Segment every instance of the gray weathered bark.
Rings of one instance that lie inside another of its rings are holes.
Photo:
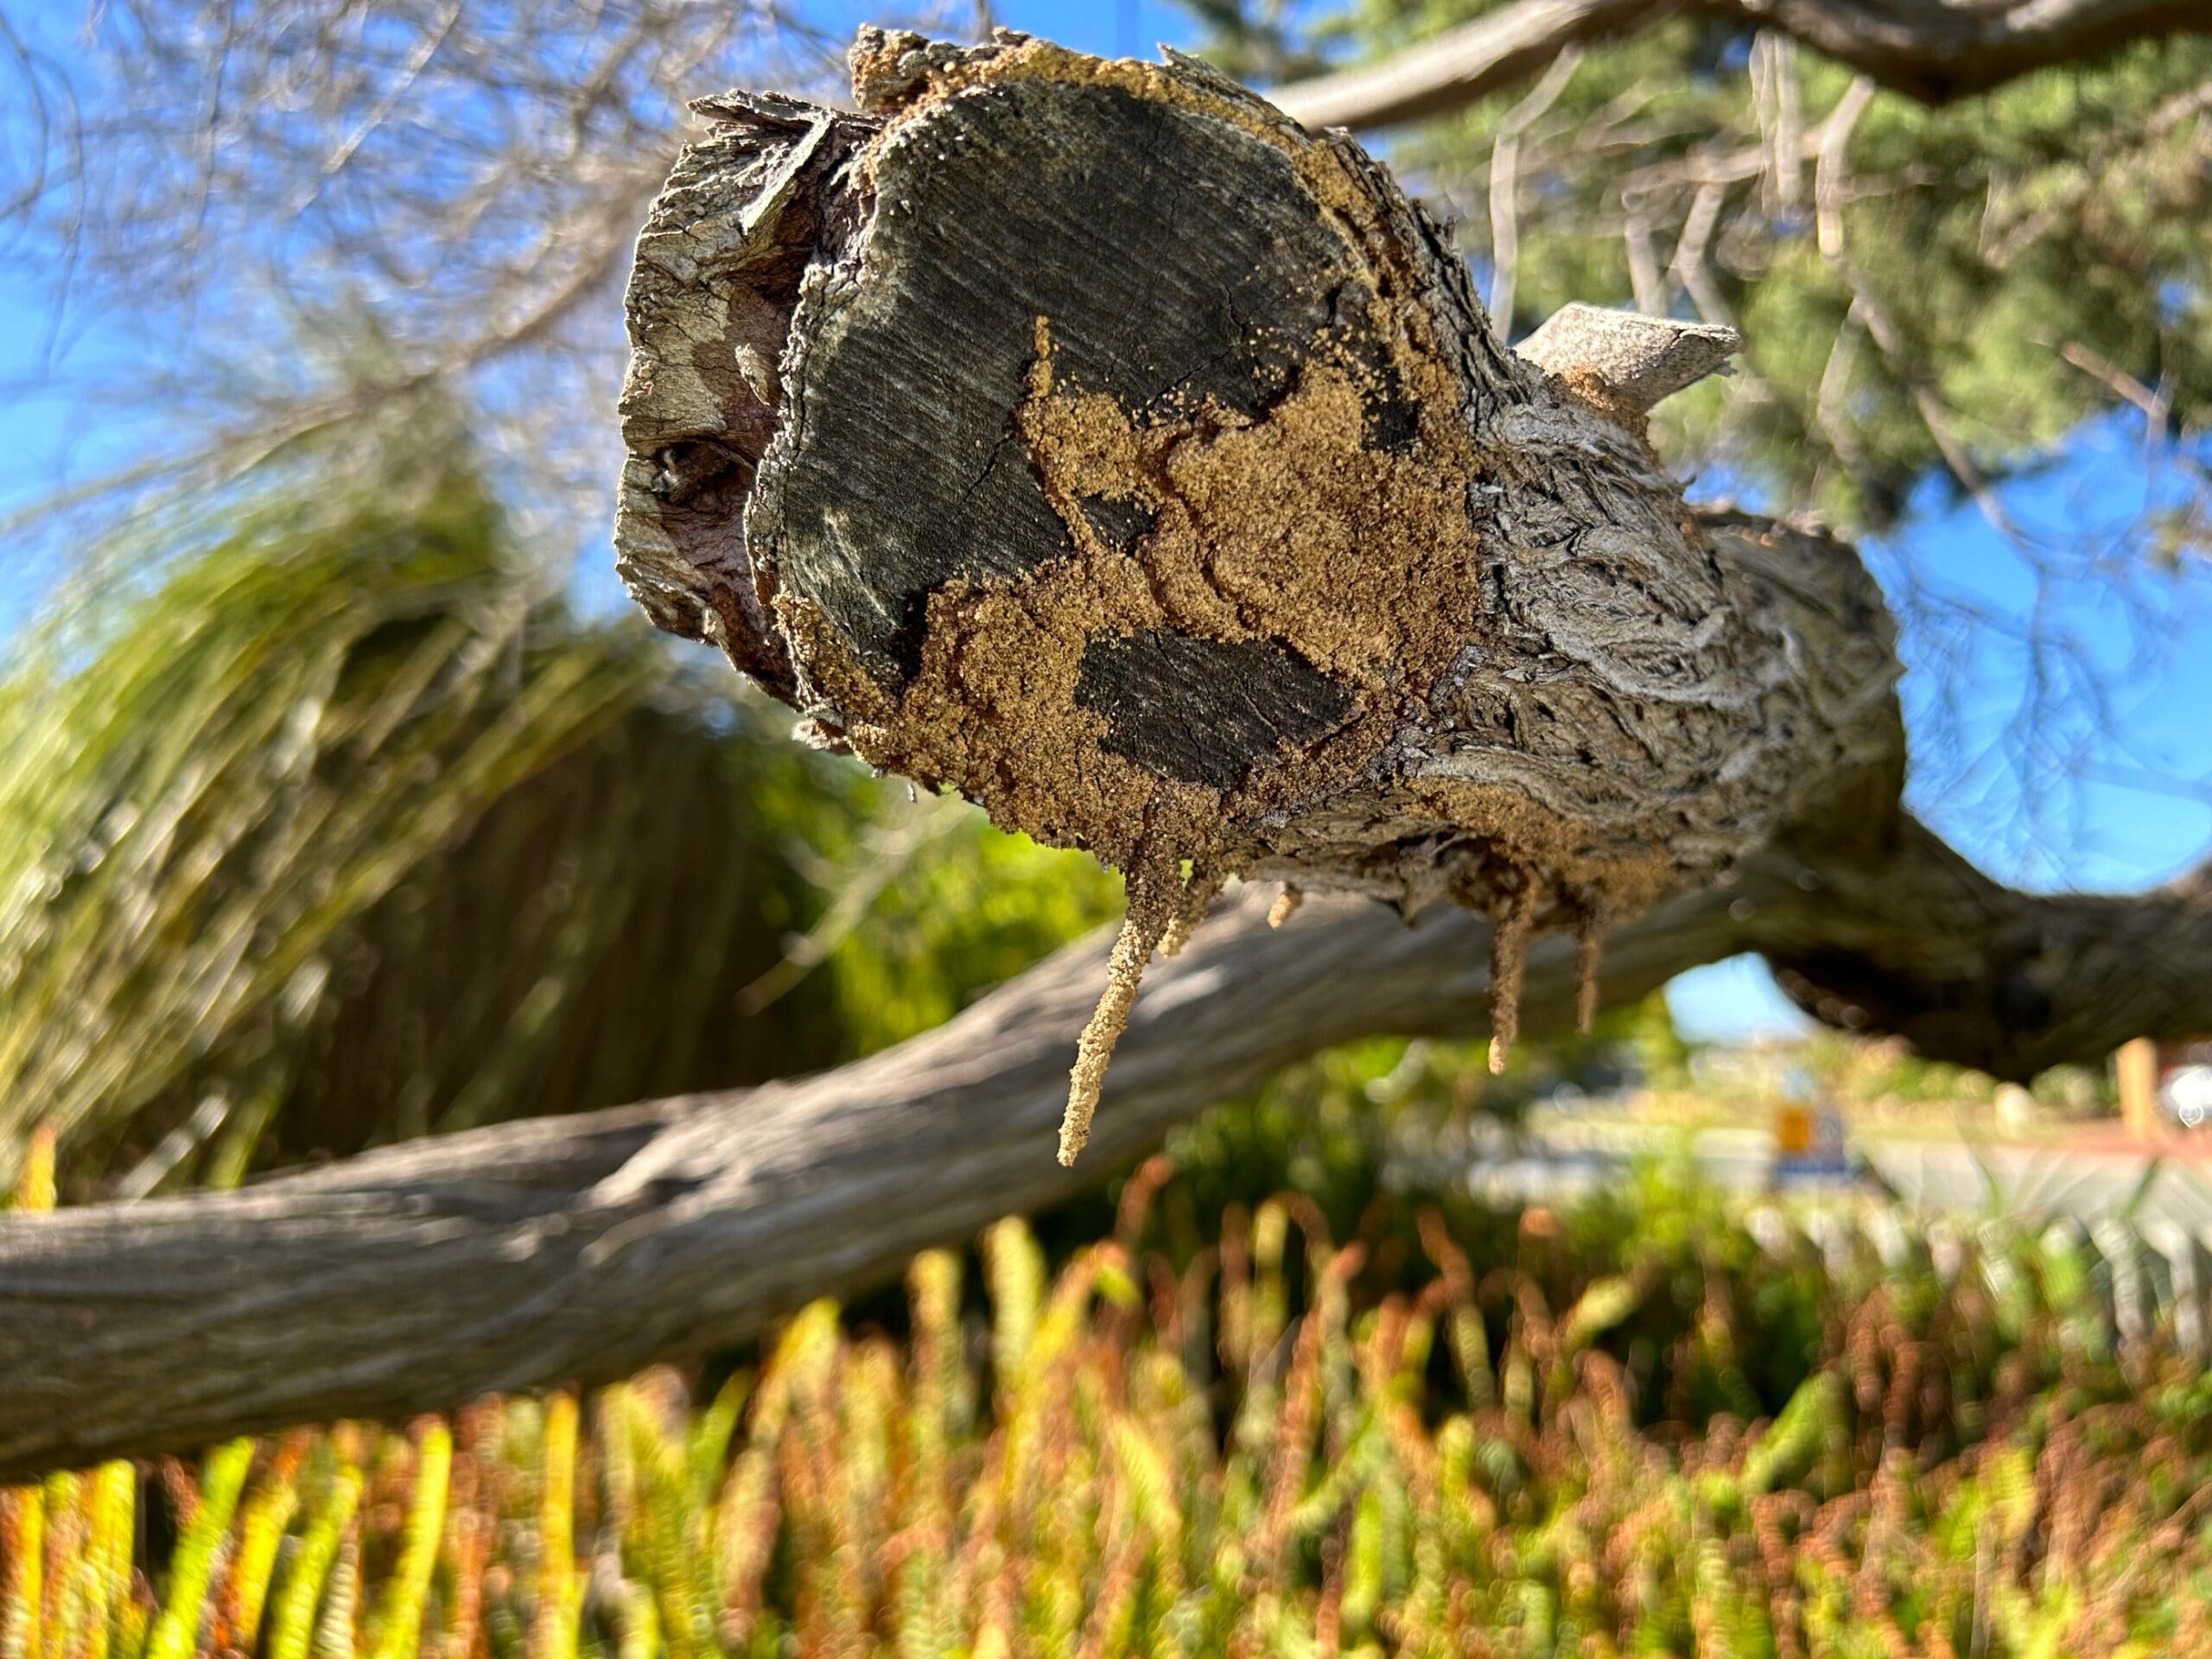
[[[391,1148],[238,1192],[0,1219],[0,1478],[302,1421],[447,1408],[481,1391],[620,1376],[652,1360],[741,1341],[804,1300],[893,1276],[915,1249],[966,1239],[992,1219],[1067,1197],[1198,1112],[1320,1045],[1378,1031],[1478,1028],[1485,991],[1484,925],[1465,912],[1439,911],[1412,929],[1361,899],[1316,900],[1280,931],[1265,925],[1266,892],[1234,903],[1157,974],[1137,1007],[1110,1079],[1087,1169],[1071,1173],[1051,1156],[1070,1056],[1104,966],[1103,942],[1071,948],[924,1038],[820,1078],[566,1119],[518,1123]],[[1726,894],[1681,899],[1617,938],[1605,971],[1608,996],[1640,995],[1681,968],[1742,945]],[[1559,1021],[1572,1006],[1573,948],[1560,940],[1533,954],[1528,1003],[1539,1023]]]
[[[1635,34],[1690,13],[1789,35],[1894,91],[1933,105],[1951,102],[2053,65],[2080,60],[2135,41],[2212,29],[2212,6],[2197,0],[2003,0],[1973,7],[1942,0],[1518,0],[1382,60],[1281,87],[1270,96],[1280,107],[1308,127],[1368,130],[1448,113],[1539,73],[1570,45]]]
[[[1608,1001],[1643,994],[1691,965],[1763,950],[1805,1005],[1834,1023],[1905,1033],[1927,1053],[2019,1077],[2058,1060],[2095,1061],[2123,1039],[2212,1029],[2212,874],[2133,899],[2027,897],[1991,883],[1899,810],[1904,753],[1887,616],[1852,550],[1815,533],[1732,512],[1689,516],[1633,430],[1636,405],[1688,372],[1681,359],[1592,352],[1586,318],[1566,317],[1532,365],[1498,350],[1426,225],[1338,145],[1326,173],[1276,172],[1291,206],[1358,217],[1376,239],[1311,245],[1348,287],[1370,274],[1447,346],[1377,401],[1375,352],[1404,345],[1355,307],[1331,356],[1295,334],[1243,358],[1193,336],[1147,361],[1165,383],[1213,376],[1212,416],[1170,404],[1147,423],[1201,452],[1266,427],[1317,361],[1362,391],[1341,466],[1391,488],[1406,454],[1478,442],[1473,493],[1452,495],[1482,579],[1433,685],[1386,704],[1400,745],[1383,744],[1255,829],[1224,812],[1259,869],[1332,877],[1416,911],[1515,823],[1417,808],[1440,759],[1578,827],[1549,868],[1618,843],[1663,858],[1649,908],[1611,917],[1598,988]],[[231,1193],[0,1219],[0,1477],[336,1415],[394,1416],[499,1389],[617,1376],[650,1359],[740,1342],[805,1298],[881,1280],[912,1251],[1068,1194],[1210,1104],[1321,1046],[1376,1032],[1478,1032],[1493,1001],[1496,930],[1466,909],[1438,906],[1409,927],[1361,897],[1320,900],[1271,931],[1259,892],[1241,896],[1152,976],[1105,1085],[1090,1169],[1071,1175],[1049,1156],[1067,1065],[1106,962],[1102,942],[1071,948],[929,1035],[825,1077],[407,1145]],[[718,100],[714,135],[680,166],[643,251],[623,543],[632,581],[661,623],[719,640],[742,668],[861,746],[854,704],[906,698],[944,591],[1007,592],[1079,544],[1095,575],[1130,554],[1022,499],[1024,415],[1060,396],[1027,347],[980,336],[1002,313],[949,314],[918,378],[914,334],[862,303],[868,283],[911,270],[933,189],[978,188],[954,162],[966,145],[1015,143],[1078,64],[1055,61],[998,130],[961,112],[909,129],[911,175],[866,153],[887,128],[778,100]],[[1185,645],[1103,631],[1098,716],[1133,765],[1223,768],[1230,799],[1338,694],[1373,696],[1356,653],[1302,677],[1270,657],[1267,629],[1217,619]],[[1065,229],[1040,220],[1021,239],[943,231],[976,289],[1060,281],[1029,267]],[[1056,372],[1082,363],[1086,395],[1133,372],[1077,292],[1057,299]],[[1194,135],[1122,110],[1133,165],[1210,143],[1224,168],[1268,167],[1250,125]],[[1570,1017],[1582,951],[1555,938],[1529,950],[1523,1004],[1539,1026]],[[1205,214],[1173,216],[1194,238],[1247,211],[1296,244],[1298,214],[1163,171],[1145,189],[1200,194]],[[879,102],[922,96],[956,56],[917,50],[874,60]],[[1228,97],[1195,71],[1141,84],[1154,100]],[[810,594],[844,645],[793,632],[791,594]],[[783,493],[755,538],[740,513],[770,473]],[[1149,250],[1163,293],[1198,279],[1165,243]],[[1066,207],[1085,173],[1005,174],[1007,194],[1055,177]],[[1125,385],[1087,413],[1110,435],[1128,424]],[[1271,270],[1254,297],[1311,323]],[[995,406],[1000,423],[979,457],[963,419]],[[871,269],[870,213],[900,213]],[[1366,182],[1332,203],[1308,188],[1315,176]],[[925,600],[868,607],[890,575]],[[1365,574],[1354,546],[1327,573],[1339,588]],[[1096,291],[1141,307],[1142,295],[1101,273]],[[858,679],[816,677],[840,650]],[[914,530],[948,515],[958,536]]]
[[[862,116],[757,99],[718,99],[643,234],[630,296],[634,355],[623,409],[629,457],[616,536],[624,575],[657,622],[716,642],[826,738],[884,767],[969,795],[1007,828],[1085,848],[1139,876],[1156,859],[1367,893],[1414,911],[1433,900],[1621,914],[1675,884],[1707,878],[1806,811],[1814,794],[1891,746],[1878,717],[1895,664],[1879,639],[1830,672],[1741,562],[1713,556],[1641,432],[1649,404],[1717,365],[1734,343],[1728,332],[1573,307],[1517,356],[1499,343],[1440,231],[1349,140],[1309,137],[1254,97],[1192,62],[1105,64],[1016,36],[970,52],[873,35],[857,50]],[[1859,609],[1878,614],[1872,584],[1845,558]]]
[[[391,1148],[234,1192],[0,1217],[0,1478],[341,1415],[396,1419],[496,1390],[619,1376],[645,1363],[743,1341],[805,1300],[889,1279],[914,1249],[966,1240],[989,1220],[1061,1199],[1154,1143],[1166,1129],[1318,1047],[1374,1033],[1479,1033],[1488,1000],[1486,923],[1451,907],[1408,925],[1358,898],[1319,899],[1274,931],[1263,888],[1236,899],[1153,976],[1108,1080],[1089,1169],[1067,1172],[1050,1158],[1067,1062],[1105,960],[1103,939],[1071,947],[930,1034],[819,1078],[497,1128]],[[1721,885],[1679,895],[1614,931],[1601,975],[1606,1001],[1636,998],[1698,963],[1759,948],[1833,976],[1798,982],[1830,1019],[1898,1021],[1937,1056],[2006,1071],[2100,1058],[2129,1035],[2212,1029],[2212,892],[2177,888],[2142,900],[2032,899],[1991,884],[1871,791],[1819,834],[1754,854]],[[1531,950],[1525,1005],[1537,1029],[1566,1025],[1574,1004],[1573,946],[1554,938]]]

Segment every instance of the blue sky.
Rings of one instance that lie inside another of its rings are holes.
[[[2045,578],[1971,505],[1929,501],[1898,539],[1866,548],[1872,566],[1910,617],[1911,573],[1939,572],[1939,616],[1971,604],[1994,625],[1947,643],[1942,628],[1905,631],[1905,706],[1918,742],[1909,798],[1916,810],[1999,878],[2038,887],[2126,889],[2153,884],[2199,861],[2212,846],[2212,579],[2170,580],[2135,567],[2106,564]],[[159,437],[160,410],[78,406],[68,392],[22,389],[49,361],[62,371],[111,368],[137,346],[126,327],[53,316],[50,283],[0,264],[0,385],[16,394],[0,400],[0,513],[114,468]],[[2005,488],[2005,511],[2062,563],[2138,513],[2149,487],[2139,423],[2115,418],[2080,432],[2047,472]],[[1000,22],[1103,54],[1148,54],[1156,42],[1192,43],[1188,15],[1160,0],[1005,0],[995,9]],[[1759,963],[1745,959],[1685,975],[1669,992],[1681,1023],[1695,1036],[1737,1036],[1799,1023]],[[2067,645],[2043,666],[2090,674],[2110,694],[2104,709],[2059,694],[2034,741],[2042,752],[2027,767],[2005,734],[2030,694],[2034,662],[2006,633],[2033,620]],[[18,616],[53,573],[29,562],[20,544],[0,563],[0,629]],[[31,13],[37,27],[60,35],[83,14],[74,3],[51,0]],[[838,4],[857,22],[874,8]]]
[[[1090,3],[1042,3],[1028,0],[1024,3],[1001,3],[994,9],[1004,26],[1047,36],[1068,46],[1096,54],[1116,55],[1149,55],[1158,43],[1191,46],[1195,35],[1188,13],[1155,0],[1093,0]]]

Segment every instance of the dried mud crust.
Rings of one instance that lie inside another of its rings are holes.
[[[1364,440],[1371,389],[1355,371],[1316,357],[1283,401],[1255,420],[1205,405],[1184,420],[1140,425],[1114,397],[1056,383],[1047,319],[1039,318],[1033,393],[1016,418],[1027,454],[1075,549],[1025,579],[954,587],[930,598],[918,672],[875,720],[848,728],[854,748],[877,765],[955,787],[985,804],[1001,823],[1058,843],[1084,846],[1126,870],[1164,837],[1178,856],[1211,864],[1237,854],[1240,826],[1356,776],[1383,747],[1454,658],[1481,607],[1479,550],[1464,511],[1466,443],[1445,423],[1407,454],[1376,452]],[[1141,731],[1117,747],[1112,713],[1085,695],[1086,669],[1123,642],[1165,637],[1184,641],[1259,645],[1306,667],[1333,693],[1305,743],[1284,735],[1225,787],[1169,774],[1135,754]],[[1089,499],[1135,505],[1150,526],[1123,548],[1102,537],[1084,507]]]
[[[967,144],[988,144],[999,97],[1033,88],[1080,105],[1081,119],[1140,121],[1158,162],[1236,147],[1235,177],[1259,155],[1296,181],[1281,193],[1304,224],[1271,228],[1285,245],[1236,250],[1287,273],[1201,270],[1198,276],[1262,285],[1228,292],[1233,329],[1200,373],[1166,343],[1146,340],[1165,368],[1132,367],[1127,340],[1068,339],[1049,309],[1023,318],[1027,348],[1007,438],[960,507],[990,487],[1014,504],[982,528],[1001,529],[1033,499],[1045,525],[1022,545],[899,550],[925,575],[952,573],[912,597],[903,629],[881,614],[882,560],[855,601],[846,556],[817,556],[838,480],[809,476],[808,456],[828,447],[792,439],[763,470],[779,499],[754,521],[774,523],[779,615],[824,721],[868,760],[978,799],[1001,823],[1130,868],[1164,839],[1179,858],[1215,865],[1238,854],[1243,827],[1358,775],[1420,706],[1473,632],[1483,607],[1481,556],[1465,495],[1481,469],[1404,262],[1363,179],[1265,105],[1189,67],[1100,62],[1033,41],[962,53],[906,36],[873,36],[855,52],[855,89],[887,125],[867,162],[880,204],[924,179],[943,192]],[[1181,227],[1121,224],[1102,186],[1072,210],[1164,241]],[[1144,691],[1177,684],[1211,706],[1142,706]],[[1144,209],[1173,220],[1174,203],[1141,184],[1132,190]],[[788,365],[787,380],[817,381],[810,345]],[[1027,137],[1053,115],[1033,102],[1016,111]],[[1173,740],[1211,716],[1201,753]],[[1253,300],[1264,323],[1234,315],[1239,297]],[[1205,294],[1167,320],[1205,311]]]

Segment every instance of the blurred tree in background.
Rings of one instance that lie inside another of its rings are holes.
[[[0,690],[0,1147],[53,1122],[82,1171],[112,1170],[127,1192],[185,1179],[229,1185],[257,1164],[524,1114],[565,1112],[811,1069],[912,1033],[1106,913],[1111,884],[1090,861],[1002,836],[951,803],[924,802],[789,741],[784,726],[707,659],[681,655],[626,613],[590,614],[522,554],[453,410],[432,402],[219,494],[143,519],[103,549],[17,642]]]
[[[1747,340],[1733,376],[1697,386],[1656,412],[1654,442],[1677,470],[1777,512],[1806,512],[1860,543],[1901,622],[1922,814],[2050,877],[2084,839],[2084,781],[2209,799],[2207,779],[2130,740],[2128,715],[2212,613],[2204,557],[2212,546],[2212,44],[2187,35],[2124,45],[1934,108],[1719,5],[1638,12],[1618,37],[1573,46],[1452,112],[1374,135],[1412,188],[1451,220],[1502,331],[1516,339],[1571,299],[1732,324]],[[1510,0],[1347,0],[1284,16],[1264,0],[1207,5],[1224,60],[1372,62],[1429,49],[1454,26],[1510,12]],[[1961,505],[1978,512],[1988,535],[1971,548],[1931,529]]]
[[[1926,480],[1974,495],[2044,458],[2083,421],[2124,405],[2150,422],[2149,439],[2201,486],[2203,433],[2212,416],[2212,302],[2207,296],[2212,44],[2190,40],[2139,43],[2082,66],[2030,76],[1949,107],[1930,108],[1796,44],[1720,17],[1669,20],[1619,42],[1567,48],[1541,76],[1407,133],[1393,157],[1453,212],[1494,315],[1516,337],[1572,299],[1734,323],[1748,341],[1734,382],[1712,382],[1662,410],[1662,451],[1682,461],[1716,463],[1849,535],[1893,524]],[[1497,7],[1459,0],[1360,0],[1320,28],[1361,54],[1387,54]],[[2170,560],[2206,550],[2204,502],[2195,494],[2143,524],[2145,550]]]
[[[1656,8],[1622,39],[1579,47],[1447,118],[1384,135],[1390,160],[1455,216],[1493,308],[1516,335],[1571,298],[1736,321],[1750,337],[1743,373],[1670,404],[1661,447],[1678,465],[1710,466],[1851,532],[1895,523],[1925,484],[1980,497],[2096,416],[2120,412],[2144,429],[2145,464],[2161,474],[2130,544],[2172,563],[2206,543],[2202,435],[2212,405],[2212,324],[2204,240],[2212,45],[2186,35],[2139,42],[1934,109],[1729,14]],[[0,149],[0,206],[14,234],[0,256],[66,289],[69,311],[156,342],[110,390],[194,413],[139,468],[204,477],[432,385],[458,386],[504,483],[550,507],[554,484],[603,500],[608,465],[602,421],[621,365],[617,291],[636,226],[683,136],[685,99],[739,83],[836,96],[846,18],[826,6],[629,0],[583,11],[530,1],[484,11],[411,0],[365,13],[313,0],[158,3],[87,15],[81,30],[27,17],[0,48],[22,117]],[[1275,86],[1338,61],[1385,57],[1510,5],[1503,0],[1185,0],[1193,23],[1233,73]],[[353,341],[366,328],[379,343],[376,361],[308,346],[321,330]],[[966,9],[915,20],[957,34],[988,15]]]

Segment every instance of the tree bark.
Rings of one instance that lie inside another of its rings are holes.
[[[1110,1079],[1087,1167],[1070,1173],[1051,1156],[1070,1058],[1103,967],[1103,941],[1071,948],[933,1032],[868,1061],[810,1080],[564,1119],[526,1122],[392,1148],[237,1192],[0,1219],[0,1478],[305,1421],[448,1408],[482,1391],[619,1377],[651,1361],[741,1342],[806,1300],[891,1278],[916,1249],[966,1240],[993,1219],[1065,1198],[1156,1142],[1165,1130],[1321,1045],[1379,1031],[1478,1029],[1486,988],[1484,925],[1464,911],[1438,911],[1412,929],[1361,899],[1316,899],[1279,931],[1265,925],[1266,892],[1234,902],[1157,974],[1137,1007]],[[1618,936],[1605,968],[1608,996],[1641,995],[1682,968],[1741,947],[1726,894],[1680,899]],[[1538,1025],[1559,1023],[1573,1007],[1573,946],[1557,939],[1532,953],[1527,1004]]]
[[[883,115],[840,116],[779,99],[716,99],[641,246],[621,545],[629,579],[658,622],[712,639],[836,742],[877,744],[965,605],[1077,571],[1109,580],[1160,531],[1117,509],[1202,519],[1189,495],[1102,466],[1101,531],[1033,450],[1039,410],[1144,461],[1146,433],[1205,454],[1268,431],[1312,382],[1338,375],[1357,393],[1324,458],[1388,493],[1414,467],[1476,459],[1447,495],[1414,498],[1439,544],[1464,537],[1476,576],[1432,680],[1386,697],[1386,665],[1326,649],[1326,617],[1277,618],[1308,646],[1291,666],[1268,627],[1209,613],[1207,593],[1120,601],[1168,620],[1077,631],[1077,657],[1103,653],[1081,741],[1147,777],[1214,793],[1216,842],[1256,873],[1350,887],[1270,930],[1261,891],[1238,895],[1136,999],[1082,1175],[1052,1162],[1052,1125],[1107,948],[1073,946],[924,1038],[821,1077],[410,1144],[234,1192],[0,1219],[0,1478],[339,1415],[390,1417],[741,1342],[804,1300],[880,1281],[912,1252],[1070,1194],[1198,1111],[1320,1046],[1376,1032],[1478,1033],[1497,1004],[1496,972],[1522,973],[1528,1020],[1561,1024],[1577,1004],[1578,942],[1539,938],[1522,959],[1495,947],[1532,918],[1508,904],[1497,927],[1462,906],[1500,843],[1568,890],[1601,858],[1657,857],[1645,909],[1611,914],[1598,988],[1607,1001],[1643,994],[1689,966],[1758,949],[1821,1019],[1909,1035],[1926,1054],[2021,1077],[2056,1061],[2095,1062],[2123,1039],[2212,1029],[2212,872],[2139,899],[2031,898],[1992,884],[1899,809],[1904,752],[1888,616],[1853,550],[1815,532],[1732,511],[1689,514],[1635,429],[1637,414],[1723,342],[1567,315],[1520,359],[1499,349],[1432,228],[1339,140],[1313,157],[1195,68],[1103,90],[1177,118],[1116,110],[1099,151],[1054,99],[1097,112],[1082,60],[1034,59],[1020,96],[990,77],[954,86],[963,54],[880,39],[865,65]],[[1228,281],[1243,347],[1192,334],[1147,358],[1144,343],[1193,303],[1186,293],[1117,346],[1111,309],[1150,304],[1125,270],[1132,246],[1163,294]],[[1312,761],[1306,727],[1364,697],[1387,715],[1388,740],[1268,806],[1243,794],[1253,772]],[[1067,291],[1068,226],[1096,222],[1087,189],[1116,168],[1139,183],[1098,186],[1126,215],[1158,194],[1205,201],[1161,215],[1149,241],[1102,244]],[[931,250],[982,299],[940,315],[938,340],[890,305],[928,282]],[[1337,588],[1368,574],[1338,526],[1317,540]],[[1229,191],[1165,166],[1195,146],[1229,172]],[[1243,214],[1273,227],[1265,250],[1219,232]],[[1571,836],[1529,846],[1529,809],[1572,826]],[[987,216],[965,231],[923,224],[956,201]],[[1030,219],[988,207],[1053,186]],[[1008,810],[987,770],[953,779]],[[973,175],[955,162],[995,143],[1002,163]],[[1364,286],[1375,307],[1303,308]],[[973,757],[957,731],[937,753],[956,771]],[[1044,293],[1052,346],[1026,327]],[[1053,153],[1002,162],[1039,131]]]
[[[1277,88],[1271,97],[1279,107],[1308,127],[1370,130],[1448,113],[1540,73],[1563,48],[1586,41],[1633,35],[1688,14],[1789,35],[1890,89],[1936,105],[1980,93],[2044,67],[2079,61],[2135,41],[2212,29],[2212,5],[2185,0],[2024,0],[1970,7],[1937,0],[1518,0],[1384,59]]]
[[[1669,891],[1710,880],[1896,747],[1878,598],[1855,560],[1829,559],[1825,601],[1871,620],[1855,652],[1815,652],[1793,605],[1758,566],[1712,548],[1643,436],[1650,404],[1718,366],[1739,342],[1731,330],[1570,306],[1516,353],[1503,348],[1441,230],[1345,137],[1312,134],[1196,62],[1108,64],[1016,35],[968,50],[868,30],[854,54],[861,116],[754,99],[719,99],[642,235],[629,301],[634,352],[623,406],[629,459],[615,537],[624,573],[657,621],[719,642],[827,742],[983,804],[1003,828],[1092,850],[1128,877],[1129,919],[1075,1070],[1062,1159],[1079,1152],[1110,1049],[1148,957],[1233,874],[1369,893],[1410,914],[1443,899],[1495,918],[1496,1065],[1512,1039],[1517,956],[1534,932],[1564,926],[1592,937]]]
[[[1414,911],[1433,901],[1619,915],[1758,846],[1831,782],[1894,747],[1877,709],[1896,668],[1882,644],[1837,663],[1815,658],[1744,562],[1714,556],[1643,436],[1643,411],[1732,350],[1730,331],[1572,307],[1516,355],[1497,340],[1443,233],[1349,140],[1310,135],[1196,63],[1106,64],[1017,36],[972,51],[869,33],[855,53],[861,116],[764,99],[717,99],[643,233],[629,299],[634,355],[623,407],[628,458],[615,538],[624,575],[656,622],[717,643],[825,740],[929,785],[957,788],[1008,829],[1090,849],[1140,880],[1161,861],[1360,891]],[[1873,588],[1847,558],[1847,604],[1878,618]]]

